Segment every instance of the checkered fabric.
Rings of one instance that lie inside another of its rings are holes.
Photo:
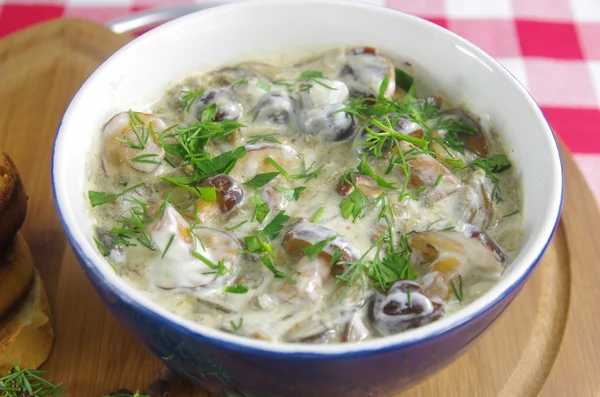
[[[574,155],[600,203],[600,0],[369,0],[368,2],[385,6],[420,16],[455,32],[480,47],[505,65],[529,90],[542,109],[551,125]],[[104,23],[136,11],[160,7],[194,3],[194,0],[0,0],[0,36],[6,35],[30,25],[61,16],[87,18]]]

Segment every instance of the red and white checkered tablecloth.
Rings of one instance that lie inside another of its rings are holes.
[[[503,63],[529,90],[544,112],[549,122],[574,155],[600,203],[600,0],[369,0],[368,2],[386,6],[423,17],[455,32],[476,44]],[[201,0],[0,0],[0,37],[44,20],[62,17],[78,17],[107,22],[137,11],[160,7],[197,3],[202,4]]]

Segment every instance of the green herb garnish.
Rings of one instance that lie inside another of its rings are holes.
[[[287,200],[292,201],[297,201],[299,198],[301,193],[307,189],[308,188],[304,186],[300,186],[295,188],[290,188],[279,186],[275,186],[275,190],[281,193]]]
[[[503,216],[503,218],[511,217],[512,216],[516,215],[520,213],[520,210],[515,210],[517,211],[514,211],[510,213]]]
[[[462,303],[463,299],[463,286],[462,277],[459,273],[458,278],[458,289],[455,285],[454,281],[450,280],[451,287],[453,291],[454,295],[458,302]]]
[[[364,175],[372,177],[378,185],[385,188],[389,188],[393,189],[396,188],[394,184],[386,181],[386,180],[379,176],[374,172],[370,166],[367,161],[367,154],[363,153],[361,160],[357,168],[358,172]]]
[[[301,252],[308,256],[310,260],[314,260],[324,249],[328,244],[337,238],[337,236],[333,236],[333,237],[328,238],[318,242],[310,246],[305,247],[301,248]]]
[[[226,288],[226,292],[236,294],[242,294],[247,293],[249,289],[246,286],[242,285],[237,285],[233,286],[230,286]]]
[[[266,218],[270,211],[269,207],[264,202],[260,194],[256,194],[250,198],[250,201],[254,207],[254,211],[252,216],[251,221],[257,220],[260,224]]]
[[[286,215],[284,210],[282,210],[260,231],[266,238],[270,241],[274,240],[279,234],[283,228],[285,224],[290,218],[290,216]]]
[[[250,144],[255,144],[262,141],[264,142],[273,143],[279,144],[280,142],[275,138],[280,135],[278,134],[266,134],[262,135],[255,135],[248,137],[247,143]]]
[[[275,278],[281,278],[285,279],[294,284],[297,283],[291,277],[277,269],[270,257],[266,256],[262,256],[260,259],[263,264],[272,272]]]
[[[228,273],[228,269],[225,267],[224,260],[222,259],[216,264],[205,257],[195,250],[192,250],[191,253],[194,257],[202,262],[208,267],[214,271],[219,277]]]
[[[19,365],[15,365],[9,370],[7,375],[0,378],[0,397],[56,397],[66,395],[64,390],[62,384],[55,385],[41,376],[46,375],[48,371],[37,370],[33,369],[22,369]]]
[[[137,188],[146,185],[143,183],[141,183],[126,189],[119,193],[114,193],[114,194],[102,192],[92,191],[93,190],[88,191],[88,196],[92,207],[94,207],[108,203],[116,200],[123,195],[128,192]]]
[[[165,248],[161,256],[161,260],[164,259],[164,258],[172,243],[175,237],[175,234],[171,234],[171,235]]]
[[[202,95],[205,91],[203,88],[202,90],[194,91],[181,91],[182,95],[182,97],[181,101],[185,108],[186,113],[187,112],[195,100],[197,98]]]
[[[236,331],[237,331],[242,327],[243,323],[243,318],[240,318],[237,324],[232,321],[230,321],[230,324],[233,330]]]
[[[234,226],[225,228],[226,231],[232,231],[238,228],[244,224],[248,222],[248,220],[245,220]]]
[[[280,175],[280,172],[272,172],[268,173],[265,173],[257,174],[254,178],[249,181],[243,184],[251,188],[257,189],[267,184],[279,175]]]
[[[265,81],[261,80],[260,80],[256,83],[257,87],[258,87],[267,92],[270,92],[271,90],[271,85]]]
[[[318,223],[322,216],[325,210],[325,207],[320,207],[317,211],[313,217],[311,221],[313,223]]]

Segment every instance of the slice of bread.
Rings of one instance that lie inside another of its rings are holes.
[[[42,281],[37,270],[34,270],[34,279],[29,291],[24,300],[11,310],[10,314],[0,321],[0,374],[6,374],[9,369],[16,364],[24,368],[38,368],[47,358],[52,348],[54,337],[50,314],[50,308]]]
[[[29,290],[34,277],[34,268],[32,255],[26,242],[19,232],[12,241],[12,242],[4,251],[0,251],[0,322],[12,307],[25,297]]]
[[[0,250],[9,245],[12,240],[22,225],[26,215],[27,207],[27,197],[17,169],[11,158],[7,154],[0,151]]]

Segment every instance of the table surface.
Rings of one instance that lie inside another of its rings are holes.
[[[362,0],[414,14],[432,21],[468,39],[504,64],[528,89],[542,109],[552,127],[566,144],[582,170],[598,202],[600,202],[600,0]],[[161,7],[190,4],[203,4],[201,0],[0,0],[0,37],[45,20],[63,17],[79,17],[105,23],[138,11]],[[225,4],[235,0],[220,0]]]

